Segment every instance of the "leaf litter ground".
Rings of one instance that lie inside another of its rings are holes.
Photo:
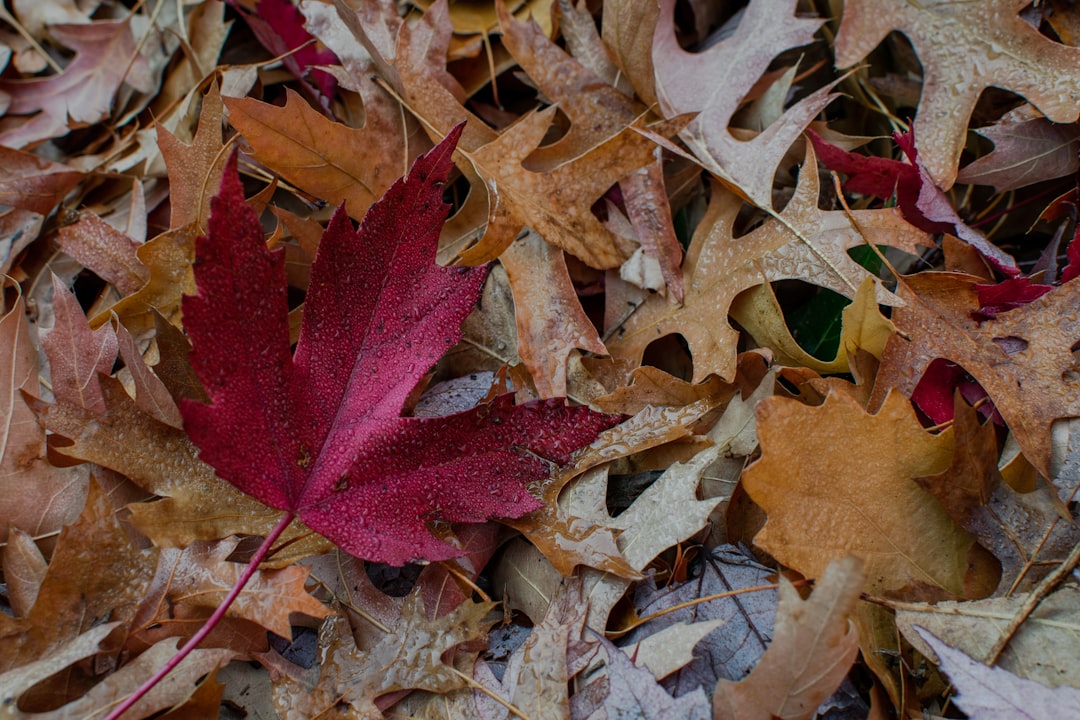
[[[1080,543],[1076,528],[1078,382],[1077,118],[1080,113],[1080,16],[1069,2],[926,3],[902,8],[884,0],[753,0],[740,10],[723,3],[537,0],[491,3],[275,0],[120,5],[16,2],[1,17],[0,264],[5,275],[0,370],[0,694],[8,717],[687,717],[1062,717],[1076,714]],[[136,700],[132,693],[166,668],[172,671]]]

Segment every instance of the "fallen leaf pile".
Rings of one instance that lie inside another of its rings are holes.
[[[892,0],[657,0],[199,0],[120,3],[12,0],[0,14],[0,710],[3,718],[768,718],[1072,717],[1080,713],[1080,508],[1080,9],[1066,0],[896,3]]]

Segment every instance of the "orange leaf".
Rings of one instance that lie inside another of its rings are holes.
[[[907,399],[891,393],[879,414],[870,415],[847,393],[832,392],[821,406],[811,407],[777,396],[760,402],[757,412],[757,426],[763,457],[743,473],[743,485],[750,497],[764,509],[769,519],[754,541],[782,563],[810,577],[823,575],[829,561],[852,554],[866,562],[867,592],[912,591],[961,594],[973,538],[953,521],[939,503],[914,480],[947,468],[953,448],[951,431],[934,436],[922,429]]]

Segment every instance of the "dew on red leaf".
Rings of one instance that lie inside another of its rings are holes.
[[[436,245],[446,213],[438,185],[448,174],[460,127],[417,162],[408,176],[394,184],[355,230],[340,207],[323,235],[313,267],[296,355],[290,355],[282,252],[267,250],[257,215],[245,202],[233,157],[213,206],[208,237],[199,239],[196,275],[200,295],[184,299],[185,323],[193,342],[193,364],[208,389],[212,405],[185,402],[182,409],[189,434],[221,477],[270,506],[294,512],[309,526],[358,557],[398,565],[417,559],[439,560],[462,554],[428,532],[428,521],[479,522],[493,516],[518,517],[540,506],[523,488],[548,476],[550,466],[538,458],[562,462],[618,419],[552,399],[515,407],[511,395],[450,417],[400,418],[406,399],[437,358],[461,339],[460,325],[478,298],[487,268],[444,269],[434,264]]]

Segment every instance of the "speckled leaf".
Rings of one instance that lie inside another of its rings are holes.
[[[913,45],[925,70],[918,114],[914,124],[920,157],[938,186],[947,190],[956,179],[957,165],[965,142],[968,121],[983,91],[992,85],[1021,95],[1056,123],[1072,123],[1080,111],[1080,50],[1053,42],[1018,16],[1020,11],[1031,3],[1024,0],[980,0],[958,3],[941,0],[917,3],[896,3],[889,0],[850,0],[844,3],[843,18],[836,41],[836,65],[845,68],[860,62],[893,30],[902,32]]]
[[[399,565],[414,559],[444,559],[462,554],[427,531],[427,521],[482,522],[492,516],[518,517],[540,505],[526,490],[526,482],[546,479],[552,460],[561,463],[616,419],[552,399],[515,407],[508,396],[447,418],[400,418],[407,396],[438,358],[461,337],[460,325],[478,297],[486,272],[485,268],[439,268],[434,262],[437,240],[447,209],[440,198],[460,129],[456,128],[443,143],[417,160],[407,177],[395,183],[354,232],[343,210],[337,211],[320,244],[306,298],[304,321],[294,357],[290,355],[283,254],[267,250],[258,216],[245,202],[233,163],[213,204],[209,235],[199,240],[196,273],[200,295],[184,299],[185,326],[194,346],[192,361],[212,401],[209,406],[187,400],[181,407],[189,435],[221,477],[272,507],[293,511],[308,525],[356,556]]]
[[[138,550],[118,520],[115,507],[96,484],[91,482],[85,508],[77,521],[63,529],[34,603],[24,619],[19,621],[19,633],[4,638],[4,652],[0,654],[0,672],[47,655],[93,627],[100,618],[109,617],[114,620],[129,621],[150,584],[157,555],[156,550]]]
[[[50,432],[68,439],[71,443],[52,451],[64,456],[98,464],[121,473],[140,487],[160,497],[152,502],[135,503],[129,506],[133,524],[161,547],[185,546],[196,540],[214,540],[234,534],[266,535],[279,519],[280,514],[244,495],[214,475],[213,468],[198,459],[196,449],[180,430],[164,424],[142,413],[115,378],[102,378],[102,387],[107,411],[104,417],[97,418],[79,406],[60,402],[38,408],[40,421]],[[325,541],[317,541],[302,524],[295,522],[282,538],[293,542],[273,560],[288,562],[307,555],[326,551]]]
[[[942,668],[948,675],[958,692],[955,698],[956,704],[973,720],[1033,720],[1037,718],[1074,717],[1080,714],[1080,690],[1069,687],[1050,688],[1037,682],[1020,678],[1001,668],[989,667],[972,659],[961,651],[950,647],[922,628],[916,628],[923,639],[934,651]]]
[[[908,395],[913,392],[935,358],[944,358],[963,367],[988,393],[1029,460],[1045,475],[1050,477],[1050,428],[1056,419],[1080,415],[1080,402],[1076,390],[1080,380],[1080,368],[1071,351],[1080,336],[1080,283],[1067,282],[1031,302],[980,322],[975,314],[981,305],[978,295],[979,278],[955,273],[925,273],[909,276],[896,289],[906,305],[893,313],[892,320],[900,331],[888,341],[869,406],[879,406],[892,387]]]
[[[771,218],[751,232],[735,238],[735,221],[743,202],[715,182],[707,210],[692,239],[684,265],[686,287],[683,303],[653,294],[643,303],[605,343],[613,358],[639,364],[648,345],[664,335],[679,334],[686,340],[693,358],[694,382],[702,382],[711,372],[731,381],[735,374],[738,334],[726,320],[733,302],[740,293],[761,284],[786,279],[797,279],[853,297],[867,271],[852,260],[847,251],[863,244],[864,238],[917,254],[917,246],[929,244],[929,237],[905,221],[896,209],[856,210],[851,214],[859,228],[842,212],[818,209],[820,181],[816,171],[801,172],[795,194],[775,220]],[[895,304],[895,297],[878,285],[875,296],[878,303]],[[816,168],[816,157],[809,143],[803,168]]]
[[[834,83],[818,89],[790,107],[784,115],[751,140],[738,140],[728,127],[740,105],[776,56],[792,48],[808,44],[822,23],[820,19],[798,17],[795,13],[797,3],[790,0],[766,0],[749,4],[735,32],[703,52],[693,53],[683,50],[677,42],[675,28],[675,0],[663,0],[654,33],[652,55],[656,78],[656,94],[666,118],[687,113],[701,113],[679,134],[707,169],[735,186],[755,203],[767,208],[772,206],[771,191],[777,167],[795,140],[812,119],[835,97],[830,91]],[[702,77],[713,78],[703,87]]]
[[[47,462],[45,431],[38,422],[27,400],[39,393],[39,371],[36,352],[31,340],[25,302],[20,293],[10,308],[0,316],[0,440],[0,541],[6,540],[9,528],[17,527],[33,535],[50,533],[76,518],[81,510],[86,492],[86,472],[78,468],[58,468]],[[7,281],[0,281],[0,289],[8,290]]]
[[[358,649],[346,619],[339,615],[325,621],[320,632],[320,664],[299,679],[282,678],[274,687],[274,704],[280,717],[316,717],[339,703],[347,704],[357,711],[356,717],[381,717],[374,703],[376,697],[399,690],[420,689],[443,693],[462,686],[463,682],[449,664],[443,662],[444,653],[460,644],[484,637],[492,623],[487,619],[494,603],[464,603],[453,611],[433,620],[429,620],[420,595],[410,594],[401,609],[400,618],[382,638],[370,648]]]
[[[935,498],[918,486],[914,478],[943,471],[949,465],[954,443],[951,433],[932,435],[921,427],[908,400],[893,392],[876,415],[869,415],[849,394],[832,391],[821,406],[813,407],[785,398],[771,396],[757,405],[757,425],[763,456],[742,474],[743,488],[767,513],[768,521],[755,538],[756,543],[783,564],[809,576],[821,576],[830,561],[851,554],[865,561],[868,592],[941,593],[942,588],[959,596],[964,590],[964,579],[974,539],[951,519]]]
[[[810,597],[804,601],[790,582],[781,577],[777,611],[772,642],[752,672],[739,682],[719,680],[713,700],[715,716],[740,720],[761,720],[777,718],[784,720],[809,720],[816,716],[818,706],[838,688],[858,654],[858,634],[849,617],[865,580],[860,561],[851,556],[831,562],[818,580]]]
[[[242,563],[227,561],[236,548],[239,539],[233,538],[214,543],[197,542],[183,549],[171,548],[162,550],[155,579],[142,606],[143,611],[151,611],[149,616],[140,618],[134,623],[136,627],[147,627],[159,623],[168,624],[170,618],[176,618],[175,608],[183,604],[214,610],[233,587],[245,568]],[[290,613],[298,613],[320,619],[331,613],[328,608],[305,591],[304,586],[309,573],[308,568],[296,565],[287,568],[257,571],[231,606],[228,616],[250,620],[283,637],[291,637]]]
[[[169,172],[170,206],[170,228],[179,228],[193,223],[204,229],[209,213],[210,196],[219,183],[224,166],[222,128],[223,103],[217,82],[213,82],[203,97],[198,128],[190,144],[183,143],[163,124],[157,124],[157,137],[161,152]]]

